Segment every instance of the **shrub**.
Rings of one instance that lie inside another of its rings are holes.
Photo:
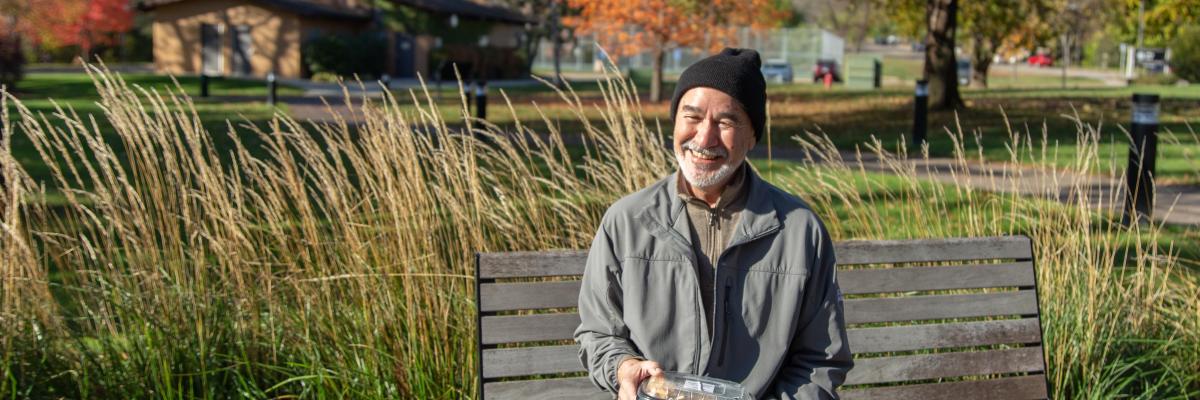
[[[1193,83],[1200,82],[1200,25],[1193,25],[1181,29],[1179,35],[1175,38],[1170,46],[1172,59],[1169,61],[1173,72],[1176,76]]]
[[[368,31],[360,34],[324,35],[311,39],[304,44],[302,50],[304,63],[310,73],[315,75],[325,73],[341,76],[352,76],[357,73],[360,77],[379,77],[383,70],[386,51],[386,43],[377,32]]]
[[[23,75],[23,70],[26,60],[21,44],[20,36],[13,34],[6,34],[0,33],[0,84],[6,87],[11,91]]]

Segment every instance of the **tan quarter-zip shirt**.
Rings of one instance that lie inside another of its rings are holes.
[[[711,207],[703,200],[692,195],[688,190],[689,185],[679,173],[679,195],[684,200],[689,221],[690,241],[698,263],[697,268],[705,316],[710,338],[712,334],[716,269],[719,265],[721,252],[726,248],[738,222],[741,212],[745,206],[746,195],[745,180],[747,164],[743,161],[722,192],[715,207]]]

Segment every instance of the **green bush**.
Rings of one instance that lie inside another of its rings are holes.
[[[1176,76],[1193,83],[1200,82],[1200,25],[1193,25],[1181,29],[1179,34],[1172,42],[1170,46],[1172,59],[1170,61],[1172,71]]]
[[[378,32],[369,31],[360,34],[326,35],[317,37],[304,43],[302,50],[304,63],[310,74],[330,74],[349,77],[357,74],[363,78],[372,78],[379,77],[383,72],[386,53],[386,42]]]
[[[7,87],[10,91],[15,88],[16,84],[23,76],[24,67],[26,60],[21,44],[20,36],[13,34],[0,34],[0,85]]]

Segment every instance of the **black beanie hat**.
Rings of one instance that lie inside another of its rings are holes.
[[[697,87],[709,87],[723,92],[738,100],[751,120],[756,140],[760,142],[766,119],[766,83],[761,71],[761,60],[758,52],[752,49],[742,49],[726,48],[719,53],[701,60],[688,67],[681,75],[676,86],[670,107],[670,118],[674,122],[681,96],[690,89]]]

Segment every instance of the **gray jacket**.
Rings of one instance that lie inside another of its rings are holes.
[[[595,385],[613,393],[617,392],[616,363],[626,356],[636,356],[659,362],[665,370],[704,375],[741,382],[756,398],[837,399],[836,390],[853,364],[846,337],[843,309],[834,269],[835,261],[831,240],[822,222],[803,201],[778,189],[748,170],[748,199],[737,228],[718,260],[713,335],[709,334],[702,307],[695,256],[688,238],[688,221],[675,174],[617,201],[605,213],[589,253],[578,304],[581,323],[573,336],[580,345],[580,357]]]

